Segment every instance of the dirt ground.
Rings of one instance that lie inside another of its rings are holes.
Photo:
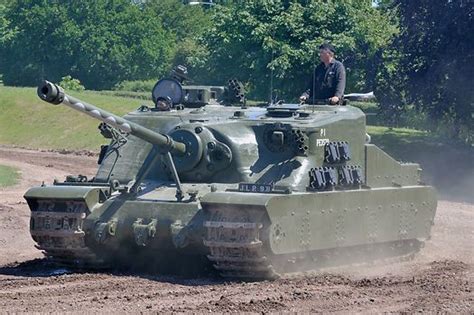
[[[275,281],[253,282],[230,282],[215,277],[193,278],[112,272],[89,273],[85,272],[72,272],[66,269],[51,265],[43,260],[28,232],[29,210],[22,196],[27,189],[42,182],[51,183],[54,178],[62,180],[68,174],[93,175],[96,168],[96,158],[85,153],[79,154],[36,151],[0,146],[0,164],[13,166],[21,170],[21,180],[18,185],[0,190],[0,312],[64,312],[73,313],[96,312],[268,312],[410,312],[428,312],[473,313],[474,243],[474,204],[452,200],[440,200],[431,239],[413,261],[380,266],[348,267],[326,270],[320,272],[290,275]]]

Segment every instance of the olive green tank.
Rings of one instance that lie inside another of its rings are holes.
[[[158,272],[173,270],[184,273],[189,268],[205,268],[211,266],[224,277],[260,279],[274,278],[288,272],[317,269],[336,265],[408,257],[417,252],[430,236],[437,204],[434,189],[420,182],[419,164],[398,162],[371,142],[366,132],[366,117],[360,109],[350,106],[310,105],[277,103],[262,107],[246,107],[243,87],[237,80],[230,80],[227,86],[185,86],[176,78],[159,80],[152,92],[154,107],[143,106],[122,118],[66,94],[59,86],[46,81],[38,87],[38,95],[46,102],[69,107],[102,121],[98,129],[111,143],[102,147],[97,173],[91,180],[79,175],[68,176],[65,181],[31,188],[25,194],[31,213],[30,232],[40,250],[53,260],[74,265],[108,266],[117,263],[156,268]]]

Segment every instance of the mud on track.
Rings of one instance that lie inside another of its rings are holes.
[[[92,175],[96,168],[96,158],[85,155],[65,154],[0,147],[0,164],[14,166],[22,171],[20,185],[0,190],[0,311],[5,312],[70,312],[74,313],[114,311],[171,312],[336,312],[430,312],[474,313],[473,277],[474,273],[474,204],[440,200],[431,239],[414,261],[382,266],[349,267],[326,270],[317,273],[291,275],[272,282],[230,282],[211,276],[203,278],[188,279],[172,276],[162,276],[121,272],[111,272],[93,273],[85,271],[72,271],[49,264],[35,248],[28,231],[29,210],[22,197],[28,187],[44,182],[51,183],[54,177],[63,180],[65,175],[77,173]]]

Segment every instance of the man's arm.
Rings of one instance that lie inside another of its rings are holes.
[[[345,69],[342,63],[340,63],[340,65],[337,70],[336,73],[336,80],[337,84],[336,87],[335,96],[337,96],[340,100],[343,97],[346,83],[346,74]]]

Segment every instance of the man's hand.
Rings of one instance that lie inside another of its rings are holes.
[[[339,100],[339,97],[335,96],[331,97],[329,100],[331,105],[335,105],[338,104]]]
[[[301,104],[303,104],[308,101],[309,96],[308,92],[304,92],[299,98]]]

